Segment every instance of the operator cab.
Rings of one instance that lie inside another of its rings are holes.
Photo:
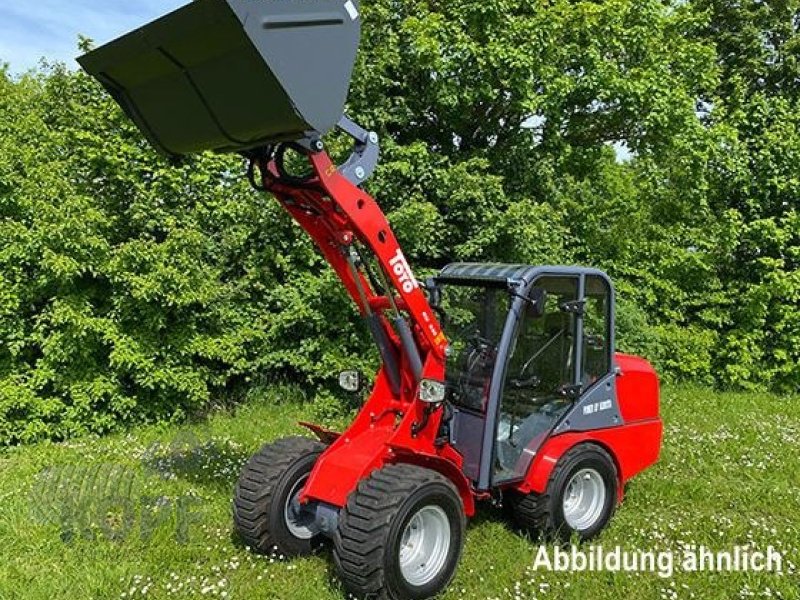
[[[464,472],[481,490],[522,480],[541,444],[553,434],[622,425],[615,392],[613,366],[614,334],[613,286],[606,274],[593,268],[455,263],[445,267],[433,282],[434,294],[432,298],[450,344],[448,349],[446,389],[453,415],[449,423],[451,444],[465,457]]]

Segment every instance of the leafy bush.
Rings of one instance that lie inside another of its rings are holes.
[[[352,350],[362,346],[353,310],[309,242],[271,199],[253,194],[241,178],[242,164],[235,158],[204,155],[176,168],[154,154],[109,98],[91,81],[57,66],[14,82],[5,77],[0,82],[0,237],[4,241],[0,253],[0,441],[13,443],[108,431],[129,422],[177,419],[205,408],[213,397],[237,395],[260,375],[317,385],[341,367],[364,364]]]

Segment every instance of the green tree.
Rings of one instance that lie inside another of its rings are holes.
[[[731,303],[723,321],[721,346],[716,355],[716,368],[720,382],[750,387],[771,385],[796,390],[800,385],[800,347],[797,336],[800,326],[800,260],[800,167],[800,3],[795,0],[774,2],[698,0],[693,8],[709,16],[707,27],[698,32],[698,37],[714,44],[722,75],[707,118],[709,128],[715,132],[716,147],[708,166],[709,187],[708,201],[718,219],[729,224],[729,234],[719,253],[719,271]]]
[[[87,77],[54,66],[12,81],[5,73],[0,80],[0,373],[0,443],[12,443],[108,431],[130,422],[179,418],[206,408],[210,402],[241,395],[261,377],[300,379],[316,384],[347,363],[359,334],[345,335],[354,313],[312,247],[272,199],[254,194],[243,180],[241,160],[227,156],[199,155],[178,168],[157,156],[102,89]]]
[[[620,347],[647,355],[666,379],[684,378],[732,386],[795,389],[800,385],[800,260],[798,92],[798,2],[661,1],[474,0],[377,0],[363,4],[364,34],[348,110],[357,121],[382,133],[383,160],[368,188],[385,209],[414,266],[426,272],[452,260],[595,264],[607,270],[618,284]],[[0,67],[0,444],[112,430],[137,421],[184,418],[220,401],[239,398],[264,378],[300,381],[331,405],[326,387],[340,367],[375,364],[355,312],[315,249],[271,198],[253,193],[243,180],[241,159],[202,154],[176,167],[157,156],[105,92],[86,76],[53,64],[16,79]]]

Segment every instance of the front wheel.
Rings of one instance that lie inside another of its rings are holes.
[[[234,525],[245,544],[258,553],[267,553],[274,549],[288,556],[300,556],[310,554],[318,545],[318,534],[312,527],[313,515],[306,513],[299,503],[299,497],[313,467],[326,446],[316,441],[301,437],[283,438],[265,446],[246,463],[237,482],[233,504]]]
[[[340,514],[338,529],[334,537],[334,559],[340,576],[347,589],[356,596],[389,600],[422,599],[432,597],[444,589],[453,577],[460,557],[464,539],[465,517],[461,499],[452,483],[437,472],[416,465],[391,465],[377,471],[360,483]]]

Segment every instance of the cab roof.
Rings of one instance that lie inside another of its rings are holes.
[[[449,264],[442,269],[436,279],[445,281],[494,283],[500,285],[526,285],[532,282],[538,275],[561,275],[565,276],[586,275],[597,275],[608,281],[610,279],[604,272],[594,268],[575,266],[545,265],[508,264],[500,263],[476,263],[459,262]]]

